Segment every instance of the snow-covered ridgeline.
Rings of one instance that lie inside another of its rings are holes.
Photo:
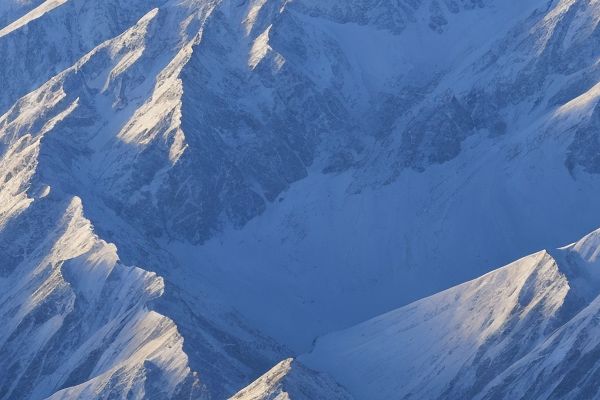
[[[187,358],[182,348],[183,339],[170,319],[152,310],[151,301],[162,295],[164,288],[162,278],[136,267],[127,267],[119,262],[116,247],[101,240],[94,234],[92,224],[86,219],[80,198],[62,199],[53,193],[51,187],[45,187],[23,207],[3,204],[0,234],[0,250],[2,258],[0,312],[0,351],[3,355],[0,368],[4,372],[0,379],[0,395],[4,398],[78,398],[85,399],[93,396],[127,396],[140,399],[151,393],[159,393],[168,398],[201,397],[202,389],[197,377],[189,368]]]
[[[300,361],[313,368],[330,374],[358,398],[407,398],[440,399],[467,398],[502,399],[527,398],[582,398],[598,390],[592,375],[600,363],[595,357],[597,327],[599,292],[597,255],[600,250],[600,231],[595,231],[576,243],[550,252],[544,251],[533,254],[483,276],[362,323],[349,329],[321,337],[311,353],[300,357]]]
[[[599,191],[597,154],[598,102],[598,2],[572,0],[519,2],[471,1],[276,1],[187,1],[70,0],[31,3],[24,9],[0,8],[0,15],[14,15],[0,34],[0,54],[14,62],[0,64],[0,121],[1,233],[6,239],[4,268],[14,283],[27,268],[49,268],[53,277],[40,293],[59,291],[67,283],[94,300],[100,289],[83,277],[111,274],[113,256],[86,256],[72,264],[86,273],[81,276],[69,268],[20,264],[47,233],[37,232],[34,225],[46,215],[52,227],[74,207],[81,207],[96,233],[69,236],[67,246],[81,235],[90,241],[70,258],[77,258],[102,239],[116,244],[121,258],[164,276],[165,293],[151,301],[153,311],[125,315],[143,345],[118,372],[111,372],[121,358],[94,369],[95,360],[73,373],[69,383],[90,382],[62,393],[68,396],[123,383],[114,393],[142,395],[140,376],[156,369],[148,359],[155,357],[169,394],[188,386],[181,347],[215,398],[231,394],[289,352],[267,337],[298,351],[308,349],[315,336],[340,329],[482,273],[520,254],[574,237],[598,225],[595,197]],[[488,304],[497,323],[479,332],[483,322],[458,315],[476,326],[465,338],[495,343],[500,370],[544,340],[565,314],[593,299],[595,288],[555,267],[553,251],[504,276],[507,290],[525,294],[506,298],[505,306],[524,307],[522,325],[500,304]],[[480,378],[440,376],[422,390],[434,393],[451,384],[448,395],[476,390],[486,382],[488,370],[477,364]],[[515,354],[507,353],[495,329],[513,324],[516,334],[524,327],[528,338]],[[45,385],[48,369],[27,371],[22,393],[54,390]],[[171,322],[158,332],[165,342],[147,342],[147,321],[162,324],[161,314],[176,322],[186,339],[183,345]],[[135,298],[158,292],[154,281],[138,287]],[[62,317],[69,303],[59,298],[49,315]],[[526,287],[547,284],[549,290],[530,298]],[[138,281],[134,272],[123,275],[123,287]],[[78,316],[78,324],[91,319],[87,304]],[[28,238],[24,247],[9,246],[20,236]],[[56,261],[48,246],[36,251]],[[119,348],[123,336],[106,339]],[[570,306],[573,291],[584,299]],[[460,301],[471,301],[475,288]]]

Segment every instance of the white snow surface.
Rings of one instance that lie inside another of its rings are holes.
[[[299,359],[306,365],[329,373],[359,399],[419,398],[424,399],[482,398],[584,398],[597,391],[590,374],[598,368],[599,361],[595,356],[598,326],[591,321],[598,318],[598,296],[600,285],[595,277],[598,272],[596,257],[600,247],[599,231],[595,231],[574,244],[551,252],[543,251],[530,255],[481,277],[369,320],[349,329],[327,335],[319,339],[313,351]]]
[[[340,400],[351,400],[352,398],[347,392],[330,378],[324,374],[315,372],[308,369],[300,363],[290,358],[282,361],[276,365],[253,383],[230,398],[230,400],[309,400],[323,398],[321,399]]]
[[[480,0],[178,0],[32,1],[8,0],[0,3],[0,55],[0,83],[0,285],[5,288],[0,307],[0,398],[144,398],[151,390],[160,398],[229,397],[287,357],[310,351],[315,338],[325,335],[305,361],[311,368],[325,370],[358,398],[400,394],[428,398],[476,395],[512,398],[501,381],[487,379],[493,374],[510,379],[528,368],[516,362],[544,351],[544,343],[570,343],[570,332],[592,332],[598,250],[592,235],[570,248],[532,255],[490,274],[490,270],[541,248],[552,249],[600,226],[595,200],[600,192],[599,24],[600,4],[597,0],[516,1]],[[363,362],[368,379],[358,379],[354,368],[336,367],[336,360]],[[300,371],[297,386],[318,386],[319,378]],[[279,377],[294,375],[293,361],[271,371]],[[407,306],[411,302],[482,275],[479,279]],[[540,382],[565,379],[537,371]],[[417,351],[410,341],[431,345],[429,351]],[[574,393],[566,382],[555,394]]]

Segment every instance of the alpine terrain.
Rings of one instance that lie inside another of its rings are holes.
[[[0,400],[80,399],[327,400],[432,399],[600,399],[600,62],[600,0],[0,0]]]

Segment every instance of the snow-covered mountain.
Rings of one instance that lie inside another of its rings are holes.
[[[238,392],[238,398],[313,398],[317,387],[326,387],[323,398],[371,398],[377,393],[413,393],[432,397],[472,394],[512,398],[507,382],[528,373],[541,382],[573,379],[562,366],[550,375],[546,369],[561,364],[555,346],[593,346],[593,338],[569,342],[591,330],[595,286],[582,276],[566,254],[579,254],[592,265],[592,253],[572,249],[534,255],[479,280],[489,291],[467,284],[378,318],[371,318],[475,277],[541,248],[553,248],[600,226],[594,200],[600,191],[600,105],[600,2],[593,0],[391,0],[4,0],[0,7],[0,132],[0,340],[0,398],[226,398]],[[382,350],[386,341],[410,341],[417,328],[399,336],[380,332],[379,324],[405,328],[439,305],[440,298],[453,310],[430,320],[439,344],[425,354],[406,344],[399,353]],[[389,358],[369,371],[396,366],[405,356],[426,366],[423,373],[391,382],[355,378],[353,368],[332,368],[337,359],[378,360],[378,354]],[[356,348],[356,332],[364,329],[379,345]],[[310,351],[316,337],[340,331],[317,341],[317,348],[299,361],[281,361]],[[515,303],[529,310],[514,312],[502,306]],[[542,383],[535,395],[548,397],[548,386]],[[482,312],[462,314],[464,303]],[[533,284],[532,297],[516,295]],[[340,339],[339,347],[326,345],[333,336]],[[493,359],[496,364],[486,367],[477,360]],[[435,365],[447,371],[433,377]],[[455,329],[451,338],[442,323]]]
[[[351,400],[352,398],[345,390],[327,376],[308,369],[300,363],[292,359],[287,359],[279,363],[250,385],[242,390],[231,398],[231,400],[283,400],[287,399],[304,400],[318,399],[343,400]]]
[[[574,244],[551,252],[543,251],[530,255],[481,277],[377,317],[346,330],[327,335],[317,341],[315,349],[309,354],[301,357],[301,361],[311,367],[328,372],[359,398],[386,399],[392,398],[451,399],[461,398],[494,399],[570,399],[597,398],[600,388],[595,378],[600,364],[597,352],[600,282],[600,231],[595,231]]]

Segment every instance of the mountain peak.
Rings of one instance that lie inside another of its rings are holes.
[[[381,0],[4,0],[0,10],[0,240],[0,399],[79,398],[227,398],[238,392],[238,398],[424,398],[529,397],[505,383],[523,376],[553,385],[530,389],[535,398],[583,395],[593,392],[595,375],[575,378],[567,360],[580,367],[593,364],[596,344],[594,323],[600,286],[598,230],[567,247],[554,248],[599,226],[595,199],[600,192],[598,64],[600,3],[596,1]],[[556,346],[569,350],[566,359]]]

